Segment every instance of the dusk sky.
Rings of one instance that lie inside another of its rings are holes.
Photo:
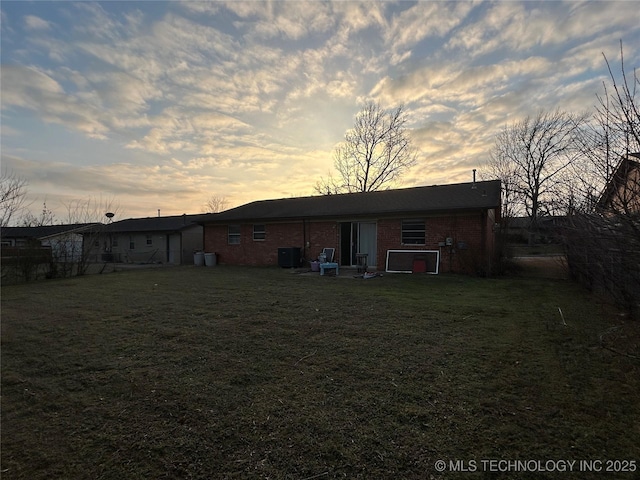
[[[363,101],[373,100],[390,109],[404,103],[413,141],[420,151],[417,165],[403,177],[402,187],[470,181],[472,168],[482,169],[499,128],[539,109],[591,110],[608,76],[603,51],[617,72],[621,39],[628,71],[640,65],[640,10],[635,2],[300,2],[43,2],[1,1],[1,137],[2,167],[27,180],[32,213],[37,214],[45,200],[60,222],[65,220],[65,205],[74,200],[94,198],[110,199],[119,205],[120,218],[203,212],[209,196],[225,196],[230,208],[254,200],[310,195],[317,180],[332,170],[334,147],[349,129]]]

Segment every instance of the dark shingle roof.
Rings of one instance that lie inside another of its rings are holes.
[[[111,232],[148,232],[153,231],[158,232],[162,231],[167,232],[172,232],[179,231],[187,227],[192,226],[198,222],[204,215],[188,215],[184,215],[160,217],[134,218],[117,221],[107,225],[104,231]]]
[[[41,239],[60,234],[74,231],[79,233],[98,224],[96,223],[86,223],[84,224],[49,225],[45,226],[27,227],[3,227],[1,230],[1,234],[2,238],[26,238]]]
[[[97,223],[85,224],[63,225],[57,225],[34,227],[8,227],[2,228],[2,238],[29,238],[40,239],[65,232],[76,231],[80,233],[90,227],[97,225],[105,232],[176,232],[193,225],[197,225],[199,220],[207,214],[198,214],[196,215],[184,215],[161,217],[133,218],[114,222],[106,225]]]
[[[204,223],[248,220],[267,220],[355,216],[433,213],[457,210],[468,210],[494,208],[499,208],[501,187],[499,179],[474,183],[465,183],[435,186],[418,187],[371,192],[291,198],[257,201],[215,214],[209,214],[203,218]]]

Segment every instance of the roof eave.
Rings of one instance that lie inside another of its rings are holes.
[[[500,208],[499,205],[475,206],[474,207],[466,206],[420,210],[399,210],[391,211],[361,212],[334,214],[308,215],[285,216],[263,217],[236,217],[224,218],[199,222],[204,226],[211,225],[217,225],[243,222],[248,223],[271,222],[288,222],[308,220],[322,220],[363,218],[380,217],[388,217],[426,215],[441,215],[453,212],[457,213],[466,212],[474,212]]]

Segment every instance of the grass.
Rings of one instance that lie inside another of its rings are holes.
[[[295,274],[276,268],[179,267],[124,272],[4,287],[2,293],[2,477],[6,479],[52,479],[269,478],[273,479],[386,478],[458,478],[462,475],[435,470],[435,461],[498,459],[637,460],[640,456],[640,364],[638,358],[638,325],[620,317],[567,281],[538,278],[481,279],[456,276],[390,275],[368,280]],[[466,478],[531,478],[531,473],[490,473],[479,471]],[[583,473],[578,478],[633,478],[633,474]],[[552,474],[537,473],[534,478],[558,478]]]

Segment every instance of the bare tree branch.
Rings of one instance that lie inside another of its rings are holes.
[[[47,207],[46,202],[43,202],[43,206],[42,210],[38,216],[33,215],[31,212],[27,212],[23,217],[20,222],[21,226],[27,227],[42,226],[53,225],[55,222],[55,216],[54,212]]]
[[[569,270],[573,277],[591,289],[606,293],[632,316],[640,315],[640,153],[640,118],[637,100],[638,75],[635,69],[631,77],[625,70],[624,58],[621,41],[619,79],[615,75],[607,58],[603,54],[610,77],[609,83],[604,85],[604,95],[597,95],[598,103],[591,122],[578,138],[582,161],[573,171],[582,179],[579,194],[588,195],[582,209],[577,209],[567,220],[563,235]]]
[[[392,111],[386,113],[378,103],[368,102],[356,116],[354,127],[346,132],[344,141],[335,148],[334,155],[334,166],[341,180],[337,180],[331,176],[327,179],[321,179],[314,187],[319,194],[351,192],[363,192],[380,190],[393,184],[410,168],[416,164],[417,152],[411,142],[406,129],[407,118],[404,112],[404,107],[400,106]]]
[[[227,207],[229,203],[226,197],[218,195],[212,195],[207,201],[204,206],[206,213],[218,213],[224,211]]]
[[[3,227],[9,226],[11,222],[26,206],[25,204],[28,184],[26,180],[16,175],[12,172],[4,170],[0,177],[0,226]]]
[[[536,226],[538,217],[549,211],[561,192],[561,187],[564,183],[563,173],[574,160],[579,152],[575,147],[575,138],[579,130],[586,120],[586,115],[571,114],[560,110],[550,112],[540,111],[533,117],[529,116],[504,128],[497,136],[490,156],[489,169],[494,171],[506,182],[507,194],[511,200],[518,202],[521,206],[514,206],[510,209],[515,212],[521,209],[530,217],[532,228]]]

